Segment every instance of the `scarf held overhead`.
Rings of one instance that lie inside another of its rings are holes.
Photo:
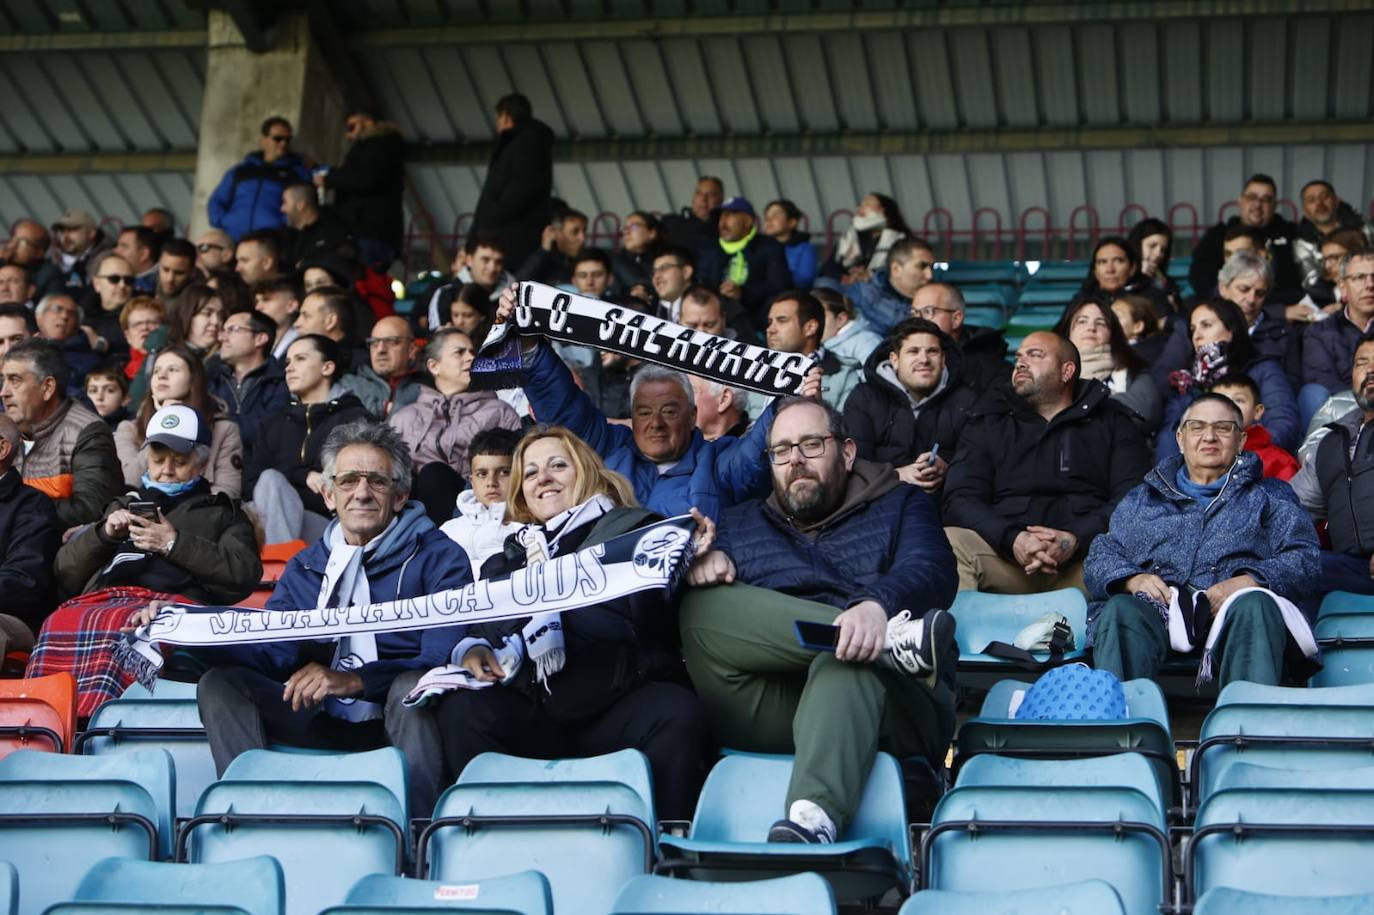
[[[615,353],[690,373],[736,387],[771,395],[794,393],[800,388],[807,370],[817,361],[815,356],[782,352],[699,331],[620,306],[537,283],[520,283],[513,321],[493,326],[471,368],[473,389],[497,389],[520,385],[522,364],[518,336],[541,336]]]
[[[300,640],[318,641],[521,618],[551,611],[573,611],[647,590],[674,590],[690,564],[695,523],[688,514],[645,526],[584,549],[521,569],[502,581],[480,580],[464,587],[411,598],[315,609],[259,610],[234,607],[192,607],[177,605],[163,607],[151,623],[128,635],[117,650],[120,661],[147,685],[155,679],[162,657],[153,645],[216,646]]]

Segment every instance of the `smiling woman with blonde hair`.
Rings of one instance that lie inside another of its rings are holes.
[[[597,755],[627,748],[642,750],[651,763],[658,816],[670,819],[690,817],[703,770],[706,736],[704,716],[682,664],[675,604],[661,591],[650,591],[565,613],[555,609],[522,619],[473,626],[451,654],[483,688],[454,690],[444,698],[437,711],[449,771],[455,778],[476,754],[492,751],[539,758]],[[533,429],[516,446],[507,498],[507,520],[524,525],[506,540],[504,550],[483,563],[480,578],[503,579],[527,567],[598,544],[659,519],[636,505],[631,485],[568,429],[554,426]],[[713,541],[714,525],[698,515],[700,549]]]

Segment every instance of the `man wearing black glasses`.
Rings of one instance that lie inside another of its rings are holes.
[[[129,345],[119,321],[122,309],[133,296],[135,275],[132,268],[125,259],[114,253],[109,253],[95,259],[91,275],[91,285],[96,297],[93,302],[88,300],[83,307],[83,325],[91,328],[99,339],[103,339],[105,352],[112,358],[122,361],[129,357]]]
[[[291,124],[283,118],[274,116],[264,121],[261,128],[258,151],[251,153],[227,172],[207,202],[210,225],[225,231],[235,241],[253,230],[281,228],[286,222],[280,210],[283,190],[290,182],[310,180],[310,172],[301,157],[290,150],[293,134]]]

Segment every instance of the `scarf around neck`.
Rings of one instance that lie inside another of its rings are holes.
[[[730,256],[725,278],[737,285],[742,286],[746,283],[749,275],[748,265],[744,255],[744,250],[756,236],[758,229],[755,224],[745,236],[738,240],[734,241],[719,240],[719,244],[724,253]]]
[[[1188,473],[1186,464],[1181,464],[1176,474],[1175,484],[1180,491],[1200,503],[1208,503],[1219,494],[1229,479],[1230,470],[1214,482],[1207,484],[1198,483],[1192,480]]]

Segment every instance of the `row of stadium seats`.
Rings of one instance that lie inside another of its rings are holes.
[[[487,754],[474,760],[442,798],[432,821],[409,821],[403,760],[394,748],[350,755],[249,751],[201,792],[189,818],[175,820],[177,773],[170,753],[133,739],[109,755],[80,756],[17,752],[0,763],[0,850],[17,867],[19,911],[41,913],[51,904],[82,898],[82,875],[105,858],[216,864],[267,854],[281,869],[286,912],[303,913],[350,902],[350,888],[369,874],[468,885],[520,870],[541,873],[556,911],[610,911],[631,880],[653,873],[710,882],[764,879],[799,872],[819,873],[840,905],[872,904],[893,890],[968,893],[1036,891],[1060,910],[1061,888],[1090,876],[1104,882],[1127,913],[1191,905],[1223,887],[1277,895],[1374,894],[1374,874],[1359,865],[1374,849],[1374,767],[1367,758],[1374,735],[1374,685],[1304,690],[1231,683],[1205,721],[1181,786],[1162,696],[1148,680],[1126,683],[1129,719],[1107,722],[1020,720],[1009,716],[1018,682],[1008,681],[992,689],[980,715],[960,729],[953,786],[939,801],[914,853],[909,833],[901,769],[895,759],[879,753],[857,815],[833,846],[801,846],[760,842],[783,803],[791,758],[729,753],[711,771],[687,834],[658,833],[647,762],[634,750],[588,759],[542,761]],[[1064,888],[1065,898],[1101,896],[1102,886]],[[917,891],[912,911],[933,911]],[[1175,837],[1182,870],[1174,873]]]

